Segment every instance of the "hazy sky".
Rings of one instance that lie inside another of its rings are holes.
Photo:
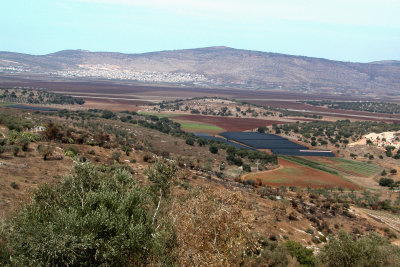
[[[203,0],[199,1],[185,0],[59,0],[2,0],[0,8],[0,51],[10,51],[37,54],[44,54],[66,49],[84,49],[94,51],[113,51],[131,53],[225,45],[229,47],[325,58],[338,60],[366,62],[375,60],[394,59],[400,60],[400,0],[236,0]]]

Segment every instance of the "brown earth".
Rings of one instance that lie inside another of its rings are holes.
[[[216,116],[192,115],[184,115],[180,116],[174,117],[174,119],[181,120],[192,121],[210,124],[215,125],[228,131],[244,131],[253,129],[264,126],[269,126],[273,124],[281,124],[285,122],[273,120],[265,120],[249,118],[236,118]]]
[[[370,98],[322,94],[310,94],[300,93],[278,90],[261,90],[243,89],[221,88],[209,88],[190,86],[181,87],[175,86],[147,84],[130,81],[108,81],[96,80],[98,81],[79,79],[70,79],[49,81],[42,77],[37,75],[26,75],[23,77],[20,76],[2,75],[0,81],[0,87],[7,87],[22,86],[34,88],[46,88],[47,90],[56,92],[79,93],[111,94],[115,96],[127,94],[134,95],[168,97],[184,98],[187,97],[220,96],[242,100],[251,101],[285,100],[324,100],[328,99],[333,100],[374,100]]]
[[[138,100],[136,101],[123,100],[105,99],[97,99],[85,98],[84,96],[85,103],[83,107],[95,109],[104,109],[117,112],[120,111],[138,111],[139,109],[138,105],[141,105],[149,103],[147,102]]]

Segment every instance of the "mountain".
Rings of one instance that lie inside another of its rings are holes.
[[[181,84],[192,84],[212,86],[248,87],[260,89],[283,89],[295,91],[355,94],[379,94],[398,95],[400,80],[400,61],[382,61],[367,63],[342,62],[318,58],[236,49],[221,46],[193,49],[166,51],[137,54],[128,54],[109,52],[93,52],[82,50],[67,50],[45,55],[31,55],[8,52],[0,52],[0,72],[18,74],[34,73],[53,77],[69,77],[135,80],[146,82],[161,82]]]

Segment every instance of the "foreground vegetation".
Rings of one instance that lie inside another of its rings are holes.
[[[177,179],[176,166],[171,163],[157,162],[146,171],[151,183],[143,186],[137,179],[124,169],[118,168],[113,171],[108,166],[97,166],[87,162],[76,162],[72,173],[56,186],[41,185],[32,196],[32,201],[17,211],[14,217],[4,222],[1,228],[0,249],[0,261],[3,266],[96,266],[181,265],[251,265],[285,266],[290,263],[310,266],[396,266],[400,259],[400,248],[391,245],[388,240],[373,233],[363,237],[357,237],[341,232],[338,237],[330,237],[330,241],[323,248],[316,258],[311,251],[292,241],[283,242],[269,241],[250,232],[249,222],[241,211],[240,195],[224,196],[214,196],[205,190],[195,191],[178,194],[172,182]]]

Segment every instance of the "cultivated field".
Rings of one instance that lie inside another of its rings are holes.
[[[192,132],[211,133],[219,133],[224,131],[224,129],[212,124],[202,123],[194,121],[188,120],[173,119],[173,121],[180,123],[181,125],[182,130],[186,131],[187,132]]]
[[[253,180],[257,182],[260,181],[264,185],[277,186],[286,186],[307,187],[316,188],[327,187],[325,188],[339,187],[351,189],[361,189],[361,187],[342,178],[336,175],[303,165],[284,159],[280,158],[279,161],[280,168],[268,171],[248,174],[241,177],[245,180]]]
[[[214,125],[223,129],[226,131],[244,131],[253,129],[264,126],[269,126],[273,124],[281,124],[281,121],[267,120],[256,119],[250,118],[236,118],[216,116],[192,115],[183,115],[181,116],[177,116],[172,119],[176,120],[180,120],[189,121]]]
[[[341,158],[327,158],[315,157],[311,157],[306,159],[311,161],[313,161],[324,167],[330,168],[337,171],[343,175],[352,175],[356,176],[369,177],[373,176],[382,171],[382,168],[373,164],[366,162],[362,162]]]

